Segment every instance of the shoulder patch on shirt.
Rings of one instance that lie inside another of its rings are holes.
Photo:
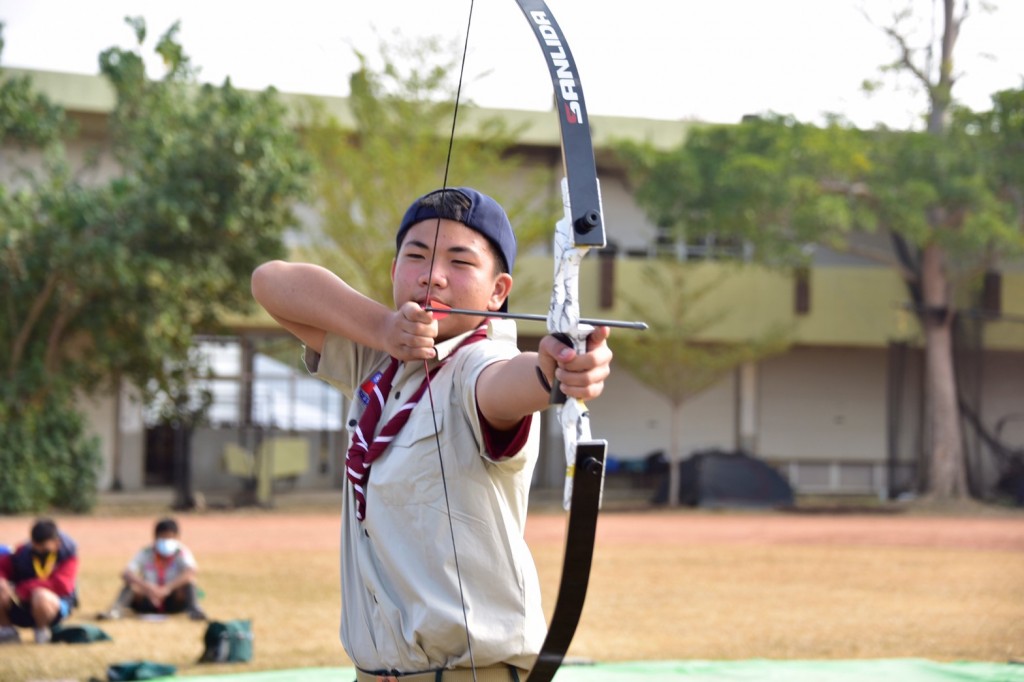
[[[383,374],[383,371],[377,371],[361,384],[357,395],[364,405],[369,404],[369,394],[379,382]]]

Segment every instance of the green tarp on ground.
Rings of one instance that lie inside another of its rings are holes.
[[[590,665],[564,666],[556,675],[555,682],[838,682],[1024,682],[1024,665],[970,662],[942,663],[916,659],[895,659],[890,660],[824,661],[787,661],[765,660],[733,661],[675,661],[610,663]],[[349,682],[355,678],[352,668],[312,668],[209,676],[186,676],[162,679],[192,682]]]

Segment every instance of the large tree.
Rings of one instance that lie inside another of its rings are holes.
[[[968,299],[963,290],[977,280],[977,272],[994,267],[993,254],[1019,254],[1024,246],[1024,211],[1021,204],[1021,159],[1011,151],[1019,143],[1024,122],[1019,97],[1008,93],[994,95],[994,111],[978,116],[955,105],[954,87],[960,75],[956,68],[955,49],[963,25],[971,10],[971,0],[945,0],[930,3],[930,12],[914,12],[913,2],[896,12],[884,30],[896,48],[897,57],[886,69],[909,74],[928,98],[924,133],[878,134],[873,147],[874,164],[868,189],[858,192],[892,238],[924,336],[925,358],[925,401],[924,446],[927,457],[927,489],[938,501],[969,496],[959,405],[960,395],[954,357],[954,333],[958,304]],[[923,37],[914,26],[928,27]]]
[[[44,165],[34,171],[27,162],[22,174],[0,189],[0,297],[4,301],[0,322],[0,366],[0,421],[20,435],[17,453],[5,444],[4,481],[16,469],[30,479],[60,466],[29,456],[47,449],[48,434],[38,427],[35,415],[63,414],[76,426],[70,440],[80,442],[81,421],[74,413],[74,394],[115,387],[121,380],[178,394],[194,333],[215,330],[222,312],[251,306],[247,283],[252,269],[260,262],[282,254],[281,233],[293,223],[292,206],[303,193],[308,162],[287,120],[286,109],[273,90],[252,94],[238,91],[229,83],[197,86],[194,70],[177,39],[177,24],[160,37],[154,48],[166,68],[162,79],[148,79],[143,54],[147,30],[142,19],[129,19],[138,44],[135,50],[112,48],[100,54],[100,69],[115,90],[116,105],[108,120],[110,148],[95,151],[93,168],[72,168],[65,150],[66,136],[55,134],[63,115],[59,108],[34,92],[28,79],[5,79],[0,94],[0,131],[9,161],[18,163],[19,149],[44,144]],[[63,501],[61,489],[40,484],[37,494],[19,497],[15,508],[29,509]],[[95,478],[78,482],[85,489]]]
[[[894,266],[907,282],[910,304],[921,324],[926,363],[924,438],[929,493],[940,501],[968,496],[953,351],[953,333],[957,303],[966,301],[980,271],[993,266],[993,254],[1018,254],[1024,247],[1020,154],[1006,153],[1019,147],[1023,122],[1020,91],[996,94],[992,111],[978,114],[953,106],[954,46],[968,7],[949,0],[933,4],[941,10],[935,42],[915,50],[901,24],[910,14],[898,13],[888,31],[899,48],[899,59],[890,67],[909,70],[927,91],[929,104],[925,131],[858,130],[837,118],[824,128],[800,123],[790,118],[771,115],[737,125],[698,128],[680,148],[663,155],[644,148],[624,147],[639,187],[638,198],[658,225],[692,235],[713,234],[737,239],[752,246],[751,256],[782,265],[806,262],[814,242],[856,251]],[[864,248],[845,238],[856,231],[888,233],[893,249]]]
[[[958,79],[953,50],[971,6],[970,0],[943,0],[931,6],[941,12],[940,20],[931,24],[942,28],[922,46],[915,47],[905,20],[913,17],[909,11],[897,13],[887,31],[899,53],[890,68],[910,74],[928,95],[927,138],[913,141],[909,135],[891,148],[894,165],[910,161],[909,176],[923,178],[932,194],[911,205],[922,222],[923,239],[912,240],[900,228],[891,229],[893,240],[905,266],[913,273],[908,282],[925,335],[926,416],[925,449],[929,455],[928,484],[931,495],[940,500],[969,496],[963,434],[958,405],[959,396],[953,354],[953,325],[955,317],[957,264],[971,266],[992,253],[1008,248],[1019,252],[1024,216],[1020,202],[1022,151],[1008,144],[1006,160],[997,148],[985,148],[992,135],[1020,138],[1022,123],[1018,107],[1016,120],[1004,118],[1005,128],[972,129],[970,115],[963,114],[954,122],[953,87]],[[1011,95],[995,96],[996,109],[1005,109]],[[1017,166],[1017,176],[999,173],[999,166]],[[895,202],[902,204],[905,197],[892,197]]]

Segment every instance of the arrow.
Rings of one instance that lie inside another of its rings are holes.
[[[485,311],[447,307],[437,302],[431,302],[431,305],[424,307],[424,310],[434,314],[435,319],[441,319],[448,314],[456,314],[480,316],[494,318],[546,322],[548,316],[537,314],[501,312],[495,311]],[[648,324],[640,321],[626,321],[586,318],[580,318],[579,322],[587,325],[640,330],[645,330],[649,328]]]

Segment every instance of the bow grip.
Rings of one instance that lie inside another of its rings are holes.
[[[551,335],[563,344],[574,349],[581,354],[586,353],[586,345],[587,339],[594,329],[591,325],[580,324],[577,335],[572,335],[567,332],[552,332]],[[560,382],[556,375],[551,383],[550,405],[564,405],[568,398],[560,389]]]

